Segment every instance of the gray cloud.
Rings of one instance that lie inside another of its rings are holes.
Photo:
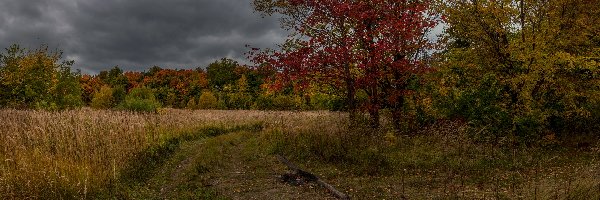
[[[28,48],[35,48],[42,44],[63,50],[67,59],[75,60],[75,68],[79,68],[86,73],[94,73],[117,65],[126,70],[143,70],[154,65],[173,68],[192,68],[205,66],[216,59],[228,57],[245,63],[244,53],[249,50],[244,46],[248,44],[257,47],[271,47],[282,42],[286,34],[280,27],[276,18],[261,18],[259,14],[253,12],[250,1],[228,0],[106,0],[99,1],[79,0],[27,0],[8,0],[0,2],[0,47],[7,47],[14,42]]]

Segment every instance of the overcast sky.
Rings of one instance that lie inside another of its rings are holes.
[[[244,53],[248,51],[245,45],[262,48],[271,47],[283,41],[286,34],[279,26],[278,19],[273,17],[263,18],[253,11],[250,0],[0,0],[0,48],[4,49],[15,42],[26,48],[36,48],[45,43],[52,49],[64,50],[64,58],[75,61],[74,68],[81,69],[83,73],[96,73],[101,70],[109,69],[117,65],[123,69],[143,71],[155,65],[167,68],[189,68],[204,67],[215,60],[226,57],[246,63]]]

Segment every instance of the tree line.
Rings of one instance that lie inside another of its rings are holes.
[[[51,51],[45,46],[29,51],[14,44],[2,54],[0,68],[0,107],[23,109],[38,109],[53,110],[68,109],[86,106],[101,109],[116,109],[153,112],[162,107],[193,109],[250,109],[273,110],[343,110],[343,102],[334,93],[294,90],[292,84],[274,91],[270,86],[270,81],[277,72],[263,68],[257,68],[241,65],[235,60],[225,58],[215,61],[204,68],[188,69],[165,69],[155,66],[143,72],[135,71],[124,71],[116,66],[109,70],[102,71],[95,75],[83,74],[71,71],[72,61],[63,61],[61,51]]]
[[[46,47],[27,52],[14,44],[3,54],[0,67],[0,107],[61,109],[85,106],[133,110],[154,110],[158,107],[201,109],[340,110],[348,111],[350,120],[357,121],[366,116],[371,127],[380,128],[381,115],[389,117],[395,130],[399,131],[408,123],[425,123],[439,119],[460,119],[468,122],[478,135],[486,141],[508,136],[534,141],[543,136],[578,132],[593,133],[600,123],[600,4],[597,0],[452,0],[436,1],[376,0],[366,1],[344,0],[253,0],[254,9],[264,14],[282,16],[282,27],[291,31],[288,40],[277,49],[251,49],[247,57],[256,64],[251,68],[230,59],[217,60],[206,67],[189,70],[178,70],[153,67],[143,72],[124,72],[117,67],[93,76],[70,72],[71,61],[61,61],[61,52],[49,52]],[[446,28],[436,41],[431,40],[432,29],[441,24]]]
[[[294,90],[291,84],[280,90],[273,90],[270,86],[270,79],[278,72],[264,68],[255,68],[243,65],[232,59],[223,58],[210,64],[206,68],[186,69],[165,69],[155,66],[144,72],[122,71],[118,66],[106,71],[102,71],[96,75],[83,75],[80,80],[82,91],[82,97],[84,104],[97,108],[121,108],[129,95],[133,92],[144,91],[154,105],[159,105],[163,107],[197,109],[250,109],[273,110],[308,110],[321,109],[340,110],[343,106],[336,95],[322,92],[316,93]],[[152,110],[157,106],[153,106],[148,109]],[[139,103],[141,107],[145,103]]]

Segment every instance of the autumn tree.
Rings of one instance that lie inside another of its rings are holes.
[[[74,62],[62,60],[62,52],[58,51],[49,51],[46,45],[34,50],[26,50],[15,44],[6,49],[6,54],[0,54],[0,106],[5,107],[27,108],[34,109],[57,109],[77,107],[81,105],[80,87],[78,80],[78,73],[73,73],[70,68]]]
[[[501,135],[509,133],[514,133],[525,138],[536,138],[541,132],[552,131],[559,131],[569,124],[573,125],[599,117],[598,107],[600,87],[600,70],[598,62],[600,55],[600,0],[562,0],[550,1],[528,0],[504,0],[500,1],[480,0],[450,0],[440,2],[439,8],[446,20],[447,29],[446,33],[447,49],[440,63],[441,72],[439,82],[442,86],[439,92],[441,96],[453,99],[450,103],[453,111],[482,126],[482,131]]]
[[[379,127],[379,111],[383,106],[393,110],[395,122],[399,123],[399,113],[406,90],[407,77],[425,67],[420,60],[431,46],[426,36],[429,31],[435,24],[435,15],[428,12],[429,1],[381,0],[365,1],[343,0],[254,0],[255,9],[267,14],[279,13],[284,15],[282,25],[293,32],[279,51],[266,51],[250,55],[257,64],[267,64],[281,72],[282,78],[295,82],[302,87],[314,82],[338,88],[343,88],[347,108],[350,113],[350,120],[354,120],[358,106],[356,102],[356,94],[360,89],[367,92],[369,100],[364,107],[370,114],[372,127]]]
[[[366,2],[358,1],[357,6],[358,12],[351,12],[353,18],[357,21],[354,28],[357,35],[361,60],[358,66],[363,66],[365,74],[360,77],[359,82],[368,95],[367,109],[372,119],[372,124],[378,127],[379,119],[379,109],[384,108],[391,109],[392,117],[396,130],[400,130],[400,120],[406,96],[411,92],[409,85],[411,79],[415,74],[419,74],[429,69],[424,60],[428,55],[428,51],[432,49],[433,45],[427,38],[429,32],[437,23],[435,13],[428,10],[430,1],[374,1]]]
[[[344,12],[334,12],[335,15],[327,16],[332,10],[341,8],[340,2],[328,1],[319,2],[315,1],[258,0],[254,0],[255,9],[269,15],[276,13],[283,15],[282,22],[282,27],[293,32],[285,43],[281,45],[281,51],[268,51],[251,55],[256,63],[274,69],[283,73],[278,74],[278,88],[281,80],[297,82],[300,87],[308,85],[312,81],[325,85],[330,84],[333,88],[343,87],[342,92],[346,98],[346,103],[350,120],[355,121],[357,108],[355,98],[357,87],[357,78],[359,70],[350,47],[354,40],[350,33],[351,24]],[[309,40],[303,39],[306,35]]]
[[[99,90],[94,93],[90,104],[91,107],[99,109],[108,109],[114,107],[113,89],[107,85],[103,85]]]
[[[135,88],[141,87],[143,78],[143,73],[139,72],[128,71],[123,74],[127,81],[127,86],[126,90],[129,91],[130,91]]]
[[[264,82],[265,77],[273,73],[238,65],[233,59],[221,59],[210,65],[210,71],[219,75],[213,74],[213,78],[218,82],[218,77],[224,77],[229,80],[220,83],[212,82],[214,84],[224,84],[219,86],[212,86],[208,74],[203,68],[189,69],[165,69],[155,66],[144,72],[122,71],[118,66],[95,75],[83,75],[79,80],[83,90],[82,96],[88,105],[93,103],[95,107],[110,108],[116,107],[125,109],[123,105],[130,105],[137,108],[145,100],[137,98],[128,100],[127,98],[135,89],[145,88],[151,90],[155,100],[159,102],[161,106],[179,108],[194,107],[198,102],[204,91],[213,90],[210,94],[216,98],[215,102],[223,109],[248,109],[253,103],[254,98],[262,91],[261,86]],[[95,94],[99,95],[96,101],[105,102],[101,99],[110,99],[110,106],[92,102]],[[106,88],[101,92],[103,85],[110,89],[110,93]],[[214,108],[208,103],[208,108]],[[136,108],[130,110],[140,110]]]
[[[83,104],[88,105],[91,103],[94,93],[100,89],[104,84],[97,76],[93,76],[88,74],[85,74],[80,77],[79,81],[82,92],[81,97],[82,95]]]
[[[153,89],[158,100],[165,106],[181,107],[182,108],[186,107],[188,100],[193,97],[198,96],[203,87],[208,87],[204,84],[207,82],[205,78],[206,76],[201,74],[202,72],[194,70],[186,70],[164,69],[155,66],[143,75],[141,86],[145,86]]]

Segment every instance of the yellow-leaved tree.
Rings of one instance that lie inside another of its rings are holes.
[[[28,51],[15,44],[6,49],[6,53],[0,54],[0,107],[24,108],[37,109],[59,109],[79,107],[82,103],[81,98],[81,89],[78,81],[80,75],[71,71],[72,61],[62,61],[62,52],[58,51],[55,52],[49,51],[47,46],[42,46],[37,49]]]
[[[436,93],[439,105],[450,115],[463,117],[469,120],[489,136],[503,136],[507,134],[513,134],[529,141],[534,140],[544,134],[570,133],[576,131],[589,132],[593,130],[587,123],[600,121],[600,0],[557,0],[553,1],[533,0],[448,0],[439,2],[438,8],[446,22],[444,41],[447,46],[438,63],[439,71],[435,80],[439,87]]]

